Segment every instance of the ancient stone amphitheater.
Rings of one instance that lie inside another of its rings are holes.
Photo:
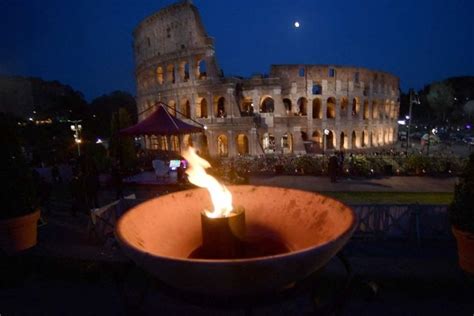
[[[202,151],[217,156],[255,155],[274,153],[289,154],[329,152],[335,150],[356,151],[377,150],[381,147],[389,146],[396,141],[399,106],[399,79],[389,73],[362,68],[331,65],[272,65],[268,75],[260,75],[249,78],[224,77],[215,57],[214,40],[206,32],[197,9],[190,1],[184,1],[165,8],[142,21],[134,31],[134,50],[136,65],[137,97],[139,120],[143,119],[152,112],[155,104],[159,101],[169,105],[171,113],[188,122],[196,121],[206,127],[204,134],[165,137],[146,137],[146,147],[150,149],[167,149],[176,150],[191,143]]]

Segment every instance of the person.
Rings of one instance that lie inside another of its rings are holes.
[[[329,158],[328,171],[330,176],[331,182],[335,183],[336,182],[338,167],[338,158],[334,155],[333,155]]]
[[[179,167],[177,169],[177,179],[179,184],[184,184],[185,180],[185,165],[183,160],[181,160]]]

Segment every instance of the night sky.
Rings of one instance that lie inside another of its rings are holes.
[[[354,0],[350,1],[294,0],[243,0],[237,1],[195,0],[208,33],[216,39],[217,58],[226,75],[250,76],[255,73],[269,73],[270,64],[287,64],[296,63],[353,65],[388,71],[400,77],[403,91],[412,86],[418,90],[425,84],[451,76],[474,75],[474,0]],[[176,1],[116,0],[112,1],[94,0],[67,1],[62,0],[0,0],[0,73],[41,77],[46,80],[58,80],[84,93],[88,100],[118,89],[135,93],[134,66],[132,51],[132,31],[142,19]],[[298,30],[292,25],[299,20],[301,26]]]

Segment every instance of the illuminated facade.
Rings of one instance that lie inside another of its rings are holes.
[[[144,119],[156,102],[161,101],[180,112],[179,118],[196,120],[207,127],[204,135],[186,135],[181,142],[154,137],[146,138],[147,147],[153,149],[182,146],[190,143],[211,155],[234,156],[239,154],[260,155],[264,153],[296,154],[309,152],[318,153],[327,150],[363,151],[391,145],[396,141],[399,106],[399,79],[389,73],[362,68],[331,65],[272,65],[268,76],[256,76],[246,79],[223,76],[215,57],[214,40],[207,35],[196,7],[189,1],[184,1],[165,8],[142,21],[134,31],[134,49],[136,65],[137,101],[139,120]]]

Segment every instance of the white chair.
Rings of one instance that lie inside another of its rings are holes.
[[[152,164],[155,171],[155,174],[156,178],[170,177],[169,176],[169,167],[164,161],[156,159],[158,160],[152,160]]]

